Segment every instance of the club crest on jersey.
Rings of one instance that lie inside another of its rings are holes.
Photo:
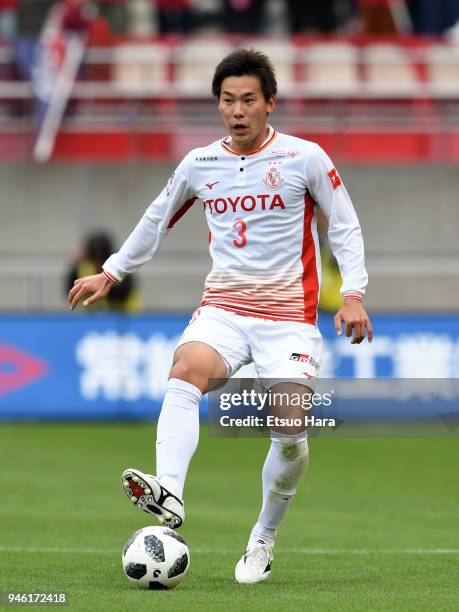
[[[280,188],[284,182],[283,178],[282,178],[279,170],[275,163],[270,165],[263,181],[268,188],[268,189],[275,190]]]

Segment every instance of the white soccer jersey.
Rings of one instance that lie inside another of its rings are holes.
[[[364,295],[367,282],[361,229],[351,201],[331,160],[317,144],[276,132],[270,126],[268,138],[258,150],[247,155],[233,152],[228,138],[190,152],[181,162],[163,190],[148,208],[137,226],[118,252],[110,257],[103,267],[108,276],[118,281],[152,258],[157,251],[164,236],[198,199],[202,200],[209,229],[209,247],[213,262],[212,270],[206,278],[202,305],[211,305],[245,315],[276,320],[287,320],[316,324],[320,282],[320,257],[316,221],[316,207],[320,206],[329,221],[329,241],[339,266],[343,281],[341,293],[356,292]]]

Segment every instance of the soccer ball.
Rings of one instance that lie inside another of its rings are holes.
[[[190,562],[189,550],[183,538],[174,531],[165,527],[151,526],[136,531],[129,539],[124,548],[122,556],[123,569],[129,580],[137,584],[140,588],[153,589],[169,589],[175,587],[183,578],[188,570]]]

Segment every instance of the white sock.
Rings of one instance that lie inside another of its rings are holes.
[[[199,438],[199,405],[203,395],[200,390],[192,384],[178,379],[170,378],[157,425],[156,454],[156,475],[161,484],[182,500],[185,480],[190,461],[197,447]]]
[[[263,467],[262,477],[263,487],[263,502],[262,509],[257,522],[252,531],[250,538],[261,539],[270,543],[274,541],[277,529],[280,524],[307,467],[309,452],[306,431],[296,435],[289,435],[272,432],[271,437],[271,445]]]

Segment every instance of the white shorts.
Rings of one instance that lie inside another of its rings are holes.
[[[241,315],[212,306],[206,306],[196,309],[177,346],[193,341],[202,342],[209,345],[219,353],[228,368],[228,377],[233,376],[243,365],[253,362],[257,375],[261,382],[272,379],[293,380],[312,386],[312,381],[318,377],[322,354],[322,338],[318,328],[310,324],[286,321],[275,321]]]

